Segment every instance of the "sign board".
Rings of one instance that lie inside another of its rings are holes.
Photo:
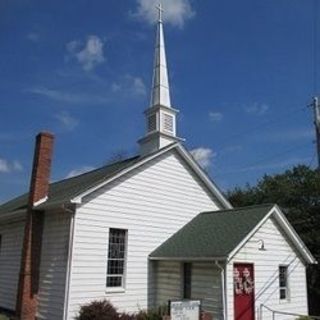
[[[171,320],[199,320],[200,316],[200,308],[201,304],[200,300],[184,300],[182,301],[170,301],[170,316]]]

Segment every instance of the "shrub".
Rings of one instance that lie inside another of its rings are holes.
[[[167,315],[167,306],[165,305],[162,306],[159,306],[158,308],[146,310],[141,310],[136,316],[136,320],[162,320],[163,315]]]
[[[162,316],[167,314],[167,306],[160,306],[159,308],[147,310],[141,310],[139,313],[135,314],[122,313],[118,313],[116,308],[107,300],[100,301],[94,301],[81,307],[79,314],[75,320],[162,320]]]
[[[297,320],[313,320],[313,318],[308,316],[301,316],[296,319]]]
[[[94,301],[81,307],[79,314],[76,319],[79,320],[117,320],[119,319],[119,315],[116,309],[109,301],[104,300],[102,301]],[[124,320],[133,320],[131,319],[121,319]]]

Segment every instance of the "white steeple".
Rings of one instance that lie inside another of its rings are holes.
[[[157,26],[157,34],[155,50],[154,63],[154,68],[152,85],[151,102],[150,106],[161,105],[168,107],[171,107],[170,95],[168,75],[166,57],[163,28],[162,15],[163,10],[160,3],[158,7],[159,13],[159,18]]]
[[[179,111],[171,107],[170,91],[166,58],[162,14],[163,10],[161,4],[157,8],[159,11],[159,18],[157,24],[156,44],[155,48],[154,65],[150,106],[145,112],[147,128],[146,135],[138,141],[141,147],[141,154],[145,154],[156,151],[174,142],[183,140],[177,137],[176,136],[176,115]]]

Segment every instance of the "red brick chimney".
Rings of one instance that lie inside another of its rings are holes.
[[[48,195],[52,156],[54,137],[51,133],[45,132],[37,134],[34,156],[29,195],[27,214],[24,232],[24,238],[22,252],[16,309],[16,313],[19,319],[24,320],[35,320],[37,308],[37,299],[39,279],[40,260],[42,239],[43,223],[44,217],[42,212],[36,209],[35,205],[40,202],[45,201]]]

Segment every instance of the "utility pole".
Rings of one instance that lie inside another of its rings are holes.
[[[319,102],[318,97],[314,97],[313,101],[312,106],[314,110],[314,122],[316,134],[316,146],[317,150],[318,166],[318,170],[320,170],[320,106]]]

